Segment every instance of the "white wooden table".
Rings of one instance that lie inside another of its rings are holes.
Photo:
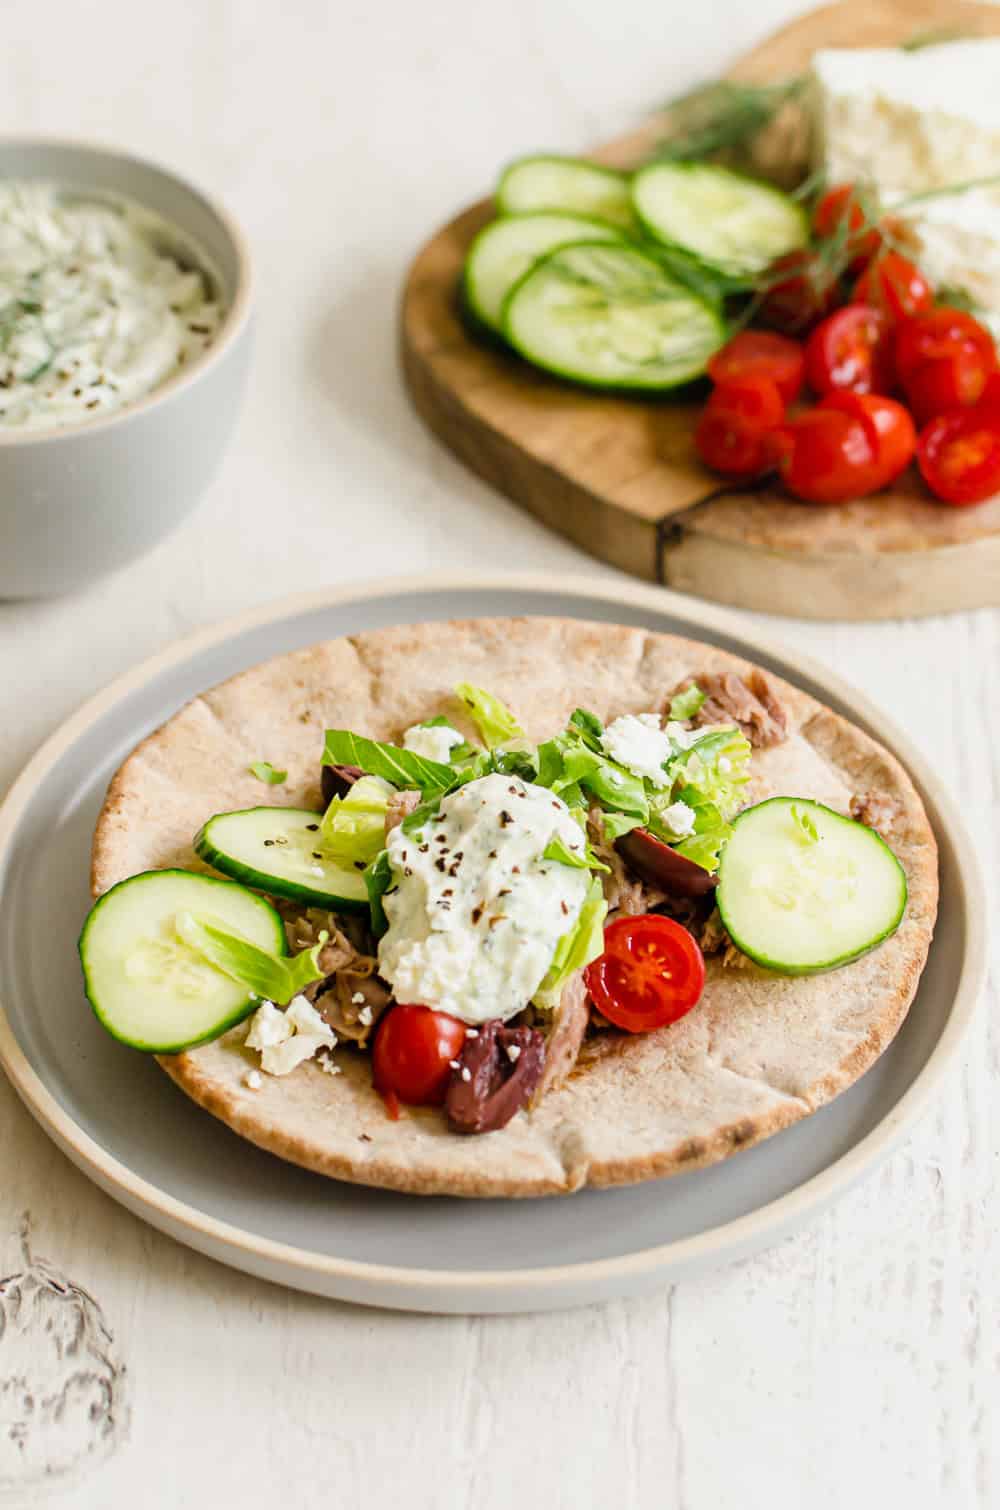
[[[365,1312],[280,1290],[230,1272],[147,1229],[84,1181],[0,1083],[0,1274],[22,1269],[22,1223],[32,1250],[90,1293],[102,1309],[129,1401],[99,1444],[86,1390],[24,1405],[25,1378],[55,1351],[23,1290],[21,1315],[0,1332],[0,1471],[20,1478],[8,1501],[35,1504],[25,1479],[79,1457],[78,1477],[46,1499],[82,1510],[297,1506],[502,1510],[513,1504],[670,1510],[994,1506],[1000,1503],[997,1271],[1000,1243],[997,1003],[993,983],[964,1062],[919,1133],[871,1180],[811,1229],[765,1255],[643,1301],[545,1317],[469,1321]],[[424,234],[485,185],[503,159],[535,147],[571,150],[625,127],[664,96],[705,76],[802,7],[793,0],[689,4],[676,0],[510,0],[498,9],[456,0],[329,5],[322,0],[175,0],[171,6],[37,0],[4,8],[0,71],[0,129],[62,132],[119,142],[162,159],[222,192],[249,229],[260,273],[258,344],[248,404],[221,478],[189,525],[144,561],[88,592],[60,602],[0,605],[0,786],[71,709],[115,674],[194,626],[295,588],[463,564],[579,570],[587,561],[474,479],[438,448],[409,411],[394,365],[395,302],[404,266]],[[998,833],[1000,615],[864,627],[768,622],[767,630],[837,665],[892,711],[955,785],[989,864]],[[15,1449],[10,1425],[27,1416],[36,1423]]]

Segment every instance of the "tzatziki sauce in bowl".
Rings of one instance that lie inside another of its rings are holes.
[[[245,241],[224,211],[183,179],[138,158],[78,143],[0,138],[0,598],[60,593],[115,569],[154,545],[192,509],[221,461],[239,409],[249,357],[251,268]]]

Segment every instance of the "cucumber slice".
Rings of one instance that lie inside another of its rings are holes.
[[[716,897],[722,920],[736,947],[761,965],[785,974],[805,974],[837,968],[872,950],[896,930],[906,909],[907,885],[904,870],[888,845],[874,831],[812,800],[778,797],[746,809],[734,822],[733,833],[722,854]]]
[[[464,291],[467,302],[473,313],[487,326],[500,332],[502,307],[511,288],[538,259],[558,246],[577,241],[622,240],[621,232],[595,218],[561,213],[532,212],[511,215],[493,222],[476,237],[467,256],[464,272]]]
[[[359,909],[368,905],[368,895],[361,869],[346,867],[324,855],[320,827],[322,814],[290,808],[262,806],[213,816],[201,829],[193,842],[197,854],[207,863],[224,874],[265,893],[331,909]]]
[[[637,228],[627,178],[623,173],[579,159],[554,155],[538,155],[518,159],[501,174],[496,193],[497,206],[501,215],[532,211],[560,211],[594,217],[627,232]]]
[[[528,360],[553,373],[594,387],[639,390],[667,390],[701,376],[711,355],[726,341],[726,327],[717,309],[668,274],[653,255],[623,244],[579,243],[555,250],[530,269],[512,290],[502,312],[506,338]]]
[[[759,272],[779,256],[806,245],[809,235],[809,220],[803,206],[773,186],[712,164],[679,162],[654,164],[636,173],[632,186],[633,205],[645,229],[659,241],[685,248],[706,263],[732,276],[744,276]]]
[[[235,883],[180,870],[148,871],[121,882],[101,897],[89,914],[78,942],[86,994],[97,1018],[111,1035],[127,1045],[150,1052],[174,1053],[215,1038],[245,1018],[259,1003],[245,987],[217,970],[178,937],[173,926],[177,913],[185,911],[217,920],[229,930],[273,954],[286,955],[287,943],[281,918],[271,904]]]

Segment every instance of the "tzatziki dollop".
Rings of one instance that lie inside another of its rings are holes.
[[[571,853],[585,855],[585,838],[564,802],[548,790],[507,775],[492,774],[470,782],[442,800],[438,815],[413,834],[395,827],[386,843],[394,882],[382,899],[389,925],[379,944],[379,973],[392,984],[397,1002],[426,1005],[472,1024],[511,1017],[528,1005],[550,966],[559,939],[576,924],[590,884],[590,870],[543,858],[546,847],[557,836]]]
[[[205,258],[186,247],[181,234],[152,212],[128,200],[89,199],[49,182],[0,181],[0,429],[42,429],[79,425],[138,401],[200,355],[213,342],[224,313],[212,290]]]

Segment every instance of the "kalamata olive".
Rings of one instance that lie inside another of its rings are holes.
[[[475,1037],[467,1037],[465,1046],[452,1072],[445,1098],[445,1109],[449,1125],[457,1133],[476,1134],[499,1130],[507,1124],[521,1107],[527,1104],[540,1082],[545,1064],[545,1043],[540,1031],[528,1027],[506,1028],[498,1018],[482,1024]]]
[[[328,805],[336,797],[343,797],[364,773],[360,768],[348,765],[332,765],[324,764],[321,768],[321,791],[324,804]]]
[[[700,897],[707,894],[717,886],[717,877],[655,837],[647,830],[641,827],[632,830],[615,841],[615,847],[631,870],[643,881],[669,894],[688,897]]]

